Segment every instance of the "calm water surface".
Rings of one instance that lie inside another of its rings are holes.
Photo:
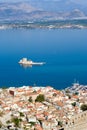
[[[66,29],[52,30],[43,30],[35,29],[37,30],[15,29],[9,30],[0,30],[0,86],[14,86],[31,85],[35,85],[33,84],[44,86],[50,85],[57,89],[66,88],[64,87],[70,86],[74,79],[78,80],[81,84],[87,84],[87,35],[87,31],[86,29],[80,30],[74,30],[70,29],[70,30]],[[34,61],[41,61],[46,62],[46,64],[42,66],[35,66],[28,68],[24,68],[18,64],[18,62],[22,57],[26,57]]]

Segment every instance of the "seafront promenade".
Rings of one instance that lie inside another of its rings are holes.
[[[63,90],[56,90],[52,87],[50,86],[42,87],[38,87],[24,86],[22,87],[17,87],[19,88],[11,87],[10,87],[6,89],[1,88],[0,91],[0,130],[6,129],[7,130],[16,130],[14,129],[21,130],[63,130],[61,129],[68,130],[80,130],[79,128],[80,126],[81,130],[86,130],[87,118],[87,111],[85,111],[81,110],[81,105],[83,104],[87,104],[87,90],[81,89],[79,89],[77,92],[74,85],[74,89],[76,90],[71,91],[67,89]],[[78,87],[81,88],[81,85],[78,85]],[[83,86],[84,89],[87,86]]]

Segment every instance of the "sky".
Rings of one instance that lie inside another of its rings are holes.
[[[79,4],[78,4],[87,5],[87,0],[69,0],[69,1],[71,1]],[[24,2],[24,1],[32,1],[32,0],[0,0],[0,2],[20,2],[21,1]],[[50,1],[61,1],[61,0],[41,0],[41,1],[49,1],[50,2]],[[63,1],[66,1],[66,0]],[[33,0],[34,1],[34,0]],[[36,0],[35,0],[36,1]],[[68,1],[68,0],[67,0]]]

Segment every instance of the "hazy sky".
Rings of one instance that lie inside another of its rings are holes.
[[[87,5],[87,0],[67,0],[67,1],[72,1],[72,2],[79,3],[79,4]],[[0,2],[20,2],[21,1],[24,2],[24,1],[32,1],[32,0],[0,0]],[[61,0],[41,0],[41,1],[49,1],[50,2],[50,1],[61,1]],[[35,0],[36,2],[37,0]],[[66,0],[63,1],[66,1]],[[34,0],[33,0],[34,1]]]

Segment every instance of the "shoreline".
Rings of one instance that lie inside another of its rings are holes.
[[[16,26],[12,25],[0,25],[0,30],[13,29],[87,29],[87,24],[86,26],[77,24],[78,25],[65,25],[56,27],[55,25],[43,26],[40,25],[39,28],[37,25],[36,28],[34,24],[34,26],[29,25],[31,26],[27,25],[18,25],[20,26],[14,25]]]

